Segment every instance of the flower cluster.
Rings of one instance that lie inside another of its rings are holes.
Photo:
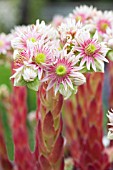
[[[40,23],[38,19],[35,25],[21,26],[15,28],[12,32],[14,37],[11,43],[14,50],[13,56],[15,65],[15,72],[11,78],[14,78],[14,85],[17,86],[27,85],[31,89],[38,91],[38,88],[41,83],[46,82],[47,84],[47,91],[54,87],[54,93],[60,92],[65,98],[69,98],[73,93],[76,93],[78,86],[86,82],[86,78],[82,73],[94,71],[99,71],[104,72],[104,62],[108,62],[106,55],[109,49],[106,44],[106,42],[102,42],[103,36],[107,31],[102,31],[102,37],[100,31],[97,27],[101,21],[96,22],[99,15],[103,15],[100,17],[103,19],[107,12],[103,13],[92,7],[83,6],[77,7],[74,11],[65,18],[61,16],[55,17],[52,23],[48,25],[43,21]],[[111,28],[111,18],[108,22],[108,27]],[[110,11],[109,16],[112,15]]]

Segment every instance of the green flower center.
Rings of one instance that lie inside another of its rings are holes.
[[[34,43],[35,41],[36,43],[36,39],[33,37],[29,38],[28,40]]]
[[[61,65],[57,66],[56,70],[56,74],[59,76],[62,76],[66,74],[67,70],[65,66],[64,65]]]
[[[77,23],[78,21],[82,21],[82,16],[78,15],[76,18]]]
[[[42,53],[40,53],[36,56],[35,57],[35,62],[38,64],[44,63],[46,59],[46,55]]]
[[[4,43],[1,39],[0,41],[0,46],[1,48],[4,44]]]
[[[94,44],[90,44],[86,47],[85,52],[87,55],[93,55],[96,50],[96,48]]]
[[[105,32],[108,26],[108,24],[106,23],[101,23],[100,27],[101,31]]]

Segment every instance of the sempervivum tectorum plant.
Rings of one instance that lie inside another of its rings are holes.
[[[15,149],[14,158],[15,168],[18,170],[24,170],[26,169],[31,170],[35,170],[36,168],[36,164],[34,154],[30,151],[28,139],[28,136],[26,124],[27,111],[26,100],[26,88],[24,87],[14,87],[13,89],[12,100],[13,118],[13,125],[12,129],[14,144]]]
[[[38,165],[37,166],[38,170],[64,170],[64,161],[63,159],[64,155],[63,150],[64,140],[62,136],[62,121],[61,110],[63,102],[63,96],[60,94],[54,95],[54,91],[52,87],[47,93],[46,90],[47,85],[45,84],[44,84],[39,88],[38,97],[38,102],[37,115],[38,121],[36,131],[36,144],[35,155],[38,161]]]
[[[66,103],[66,107],[65,112],[67,113],[66,115],[66,119],[67,135],[69,143],[71,153],[75,163],[75,167],[78,169],[85,170],[99,170],[97,169],[103,170],[107,170],[109,169],[109,165],[108,156],[105,152],[104,145],[103,147],[102,140],[103,133],[102,126],[102,120],[103,115],[102,106],[102,94],[103,74],[101,73],[93,73],[87,76],[87,83],[79,88],[78,92],[75,97],[76,98],[72,101],[67,101]]]

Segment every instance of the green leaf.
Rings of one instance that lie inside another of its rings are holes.
[[[35,80],[31,82],[27,82],[27,84],[26,84],[28,88],[29,88],[35,91],[38,91],[39,85],[40,83],[37,77]]]
[[[3,126],[4,130],[4,134],[6,146],[7,150],[8,156],[10,160],[14,160],[14,145],[12,137],[11,129],[9,125],[8,118],[6,111],[3,105],[2,104],[1,102],[0,104],[0,112],[2,119]]]
[[[26,81],[22,78],[20,78],[22,79],[17,82],[14,82],[14,85],[17,86],[25,86],[26,85]]]

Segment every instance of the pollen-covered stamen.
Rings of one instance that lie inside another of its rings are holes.
[[[85,49],[85,53],[88,55],[93,55],[96,50],[97,50],[94,44],[89,44]]]
[[[32,37],[28,39],[30,41],[34,43],[37,41],[34,37]]]
[[[18,58],[14,60],[14,62],[16,65],[20,65],[24,63],[24,61],[28,61],[27,60],[24,56],[19,56]]]
[[[35,62],[38,64],[45,63],[46,59],[46,55],[42,53],[40,53],[36,55],[35,58]]]
[[[56,69],[56,74],[59,76],[64,76],[67,72],[67,70],[65,66],[63,65],[58,65]]]

